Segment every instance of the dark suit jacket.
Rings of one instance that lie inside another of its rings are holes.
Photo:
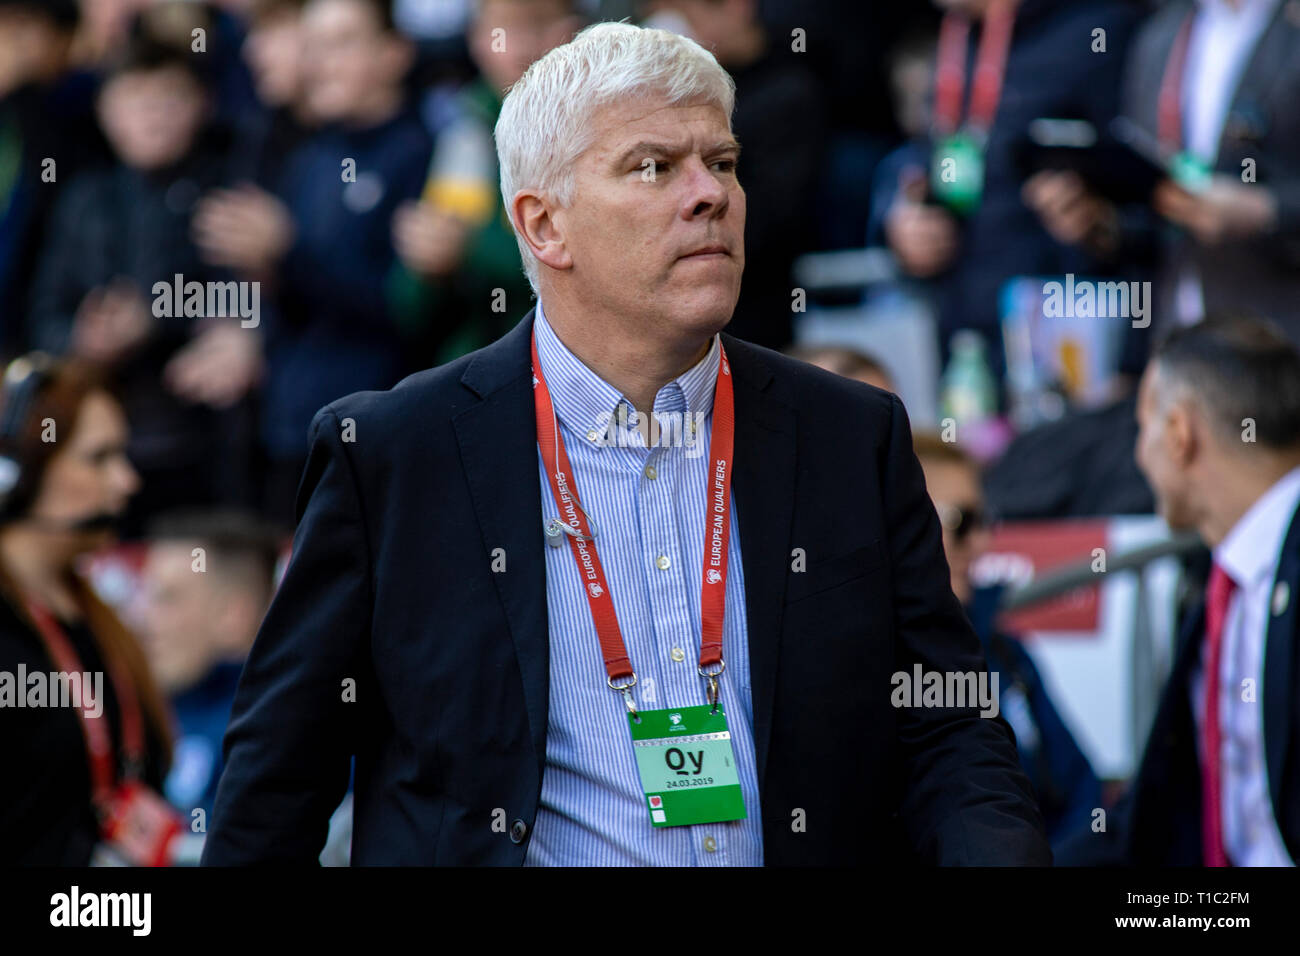
[[[1106,833],[1083,832],[1060,849],[1057,863],[1068,865],[1204,865],[1201,832],[1201,785],[1196,726],[1190,701],[1190,682],[1197,666],[1205,627],[1203,600],[1181,630],[1174,660],[1134,783],[1109,816]],[[1300,861],[1300,750],[1296,728],[1300,723],[1300,677],[1296,650],[1300,623],[1296,602],[1300,599],[1300,511],[1296,511],[1283,546],[1274,589],[1285,586],[1289,598],[1279,614],[1272,606],[1266,638],[1262,698],[1266,766],[1273,810],[1289,856]]]
[[[245,667],[224,745],[226,759],[204,857],[208,864],[315,860],[356,756],[353,861],[360,864],[521,864],[538,807],[548,714],[548,636],[539,473],[530,367],[531,313],[499,342],[449,364],[411,376],[390,391],[357,393],[326,406],[314,417],[293,557]],[[938,522],[913,451],[907,418],[898,398],[724,335],[735,383],[735,497],[742,534],[755,743],[767,864],[879,864],[905,856],[929,863],[1047,864],[1051,861],[1040,818],[1005,721],[979,718],[977,709],[893,709],[891,675],[898,670],[975,671],[985,667],[980,646],[949,587]],[[806,553],[806,570],[792,571],[796,547]],[[493,553],[505,554],[505,572],[492,571]],[[343,700],[348,681],[355,681],[355,703]],[[793,828],[799,808],[807,826]]]
[[[1274,192],[1280,206],[1277,232],[1246,241],[1229,241],[1213,247],[1203,246],[1152,214],[1127,213],[1126,260],[1142,254],[1158,255],[1162,266],[1156,304],[1163,325],[1173,305],[1175,284],[1184,264],[1190,260],[1201,278],[1206,310],[1247,310],[1273,319],[1285,327],[1293,341],[1300,342],[1300,170],[1296,161],[1300,148],[1300,2],[1282,0],[1250,56],[1231,99],[1214,166],[1215,171],[1241,180],[1244,159],[1254,159],[1256,181]],[[1158,94],[1171,51],[1186,16],[1195,6],[1194,0],[1172,0],[1161,7],[1142,28],[1128,56],[1124,110],[1137,125],[1156,136]]]

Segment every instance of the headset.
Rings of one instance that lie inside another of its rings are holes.
[[[34,492],[21,459],[18,445],[31,408],[38,394],[51,379],[55,363],[51,356],[43,352],[34,352],[15,359],[9,363],[0,382],[0,393],[3,397],[3,410],[0,414],[0,517],[11,519],[19,515],[27,507]]]

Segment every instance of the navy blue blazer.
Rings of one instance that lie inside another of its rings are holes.
[[[1202,599],[1180,630],[1174,659],[1134,782],[1109,816],[1104,834],[1085,830],[1059,848],[1058,863],[1070,865],[1204,866],[1201,830],[1201,778],[1196,726],[1190,700],[1190,683],[1197,665],[1205,628],[1205,607]],[[1286,849],[1293,860],[1300,860],[1300,753],[1296,729],[1300,722],[1300,676],[1297,672],[1297,602],[1300,598],[1300,509],[1293,517],[1280,556],[1266,638],[1262,698],[1266,767],[1272,805]]]
[[[531,313],[498,342],[444,366],[417,373],[388,391],[356,393],[321,408],[310,427],[311,449],[299,492],[294,554],[245,666],[224,743],[225,761],[203,858],[204,863],[315,862],[355,758],[353,861],[359,864],[521,864],[526,856],[544,771],[548,702],[548,638],[540,487],[530,366]],[[978,717],[978,707],[894,709],[891,676],[898,671],[978,671],[986,665],[979,643],[950,589],[939,524],[912,447],[909,423],[897,397],[723,334],[735,381],[735,499],[741,524],[756,751],[767,864],[1049,864],[1052,856],[1006,721]],[[504,573],[491,570],[498,547],[507,559]],[[795,571],[794,549],[803,549],[807,568]]]

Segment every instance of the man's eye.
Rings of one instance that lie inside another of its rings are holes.
[[[737,164],[735,160],[729,160],[718,160],[713,164],[721,172],[733,172],[735,169]]]

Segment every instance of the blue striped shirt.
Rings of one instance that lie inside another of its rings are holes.
[[[579,501],[594,525],[597,552],[605,570],[623,638],[639,682],[632,691],[641,710],[705,704],[706,683],[697,672],[701,640],[700,603],[713,394],[721,358],[717,336],[704,360],[658,391],[652,408],[664,423],[680,424],[648,448],[635,426],[620,427],[619,407],[630,417],[632,404],[573,355],[549,326],[539,302],[534,322],[539,358],[571,465]],[[636,767],[624,702],[606,683],[606,673],[584,586],[569,545],[544,548],[549,630],[549,717],[540,803],[525,865],[761,865],[763,861],[760,810],[755,761],[743,573],[735,502],[732,498],[723,643],[726,670],[719,683],[748,817],[738,821],[654,829]],[[560,514],[538,449],[544,524]],[[692,437],[688,422],[702,426]]]

